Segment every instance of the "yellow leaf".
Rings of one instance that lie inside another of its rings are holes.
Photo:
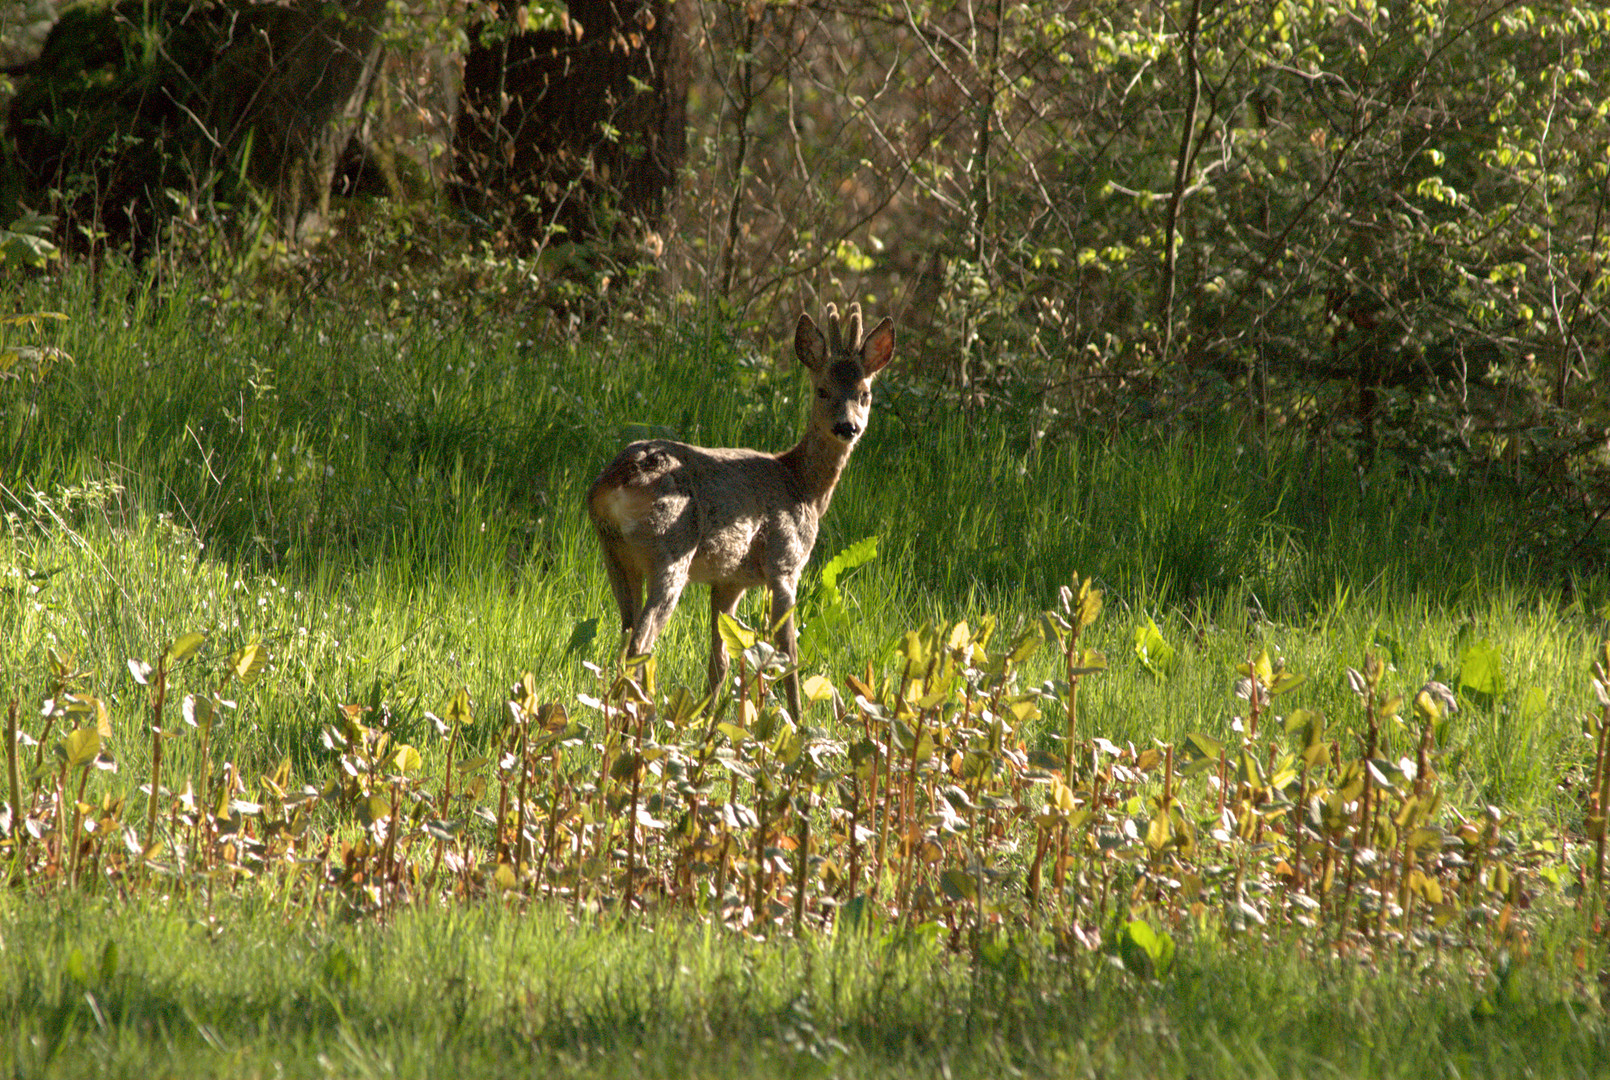
[[[926,669],[936,644],[937,634],[931,624],[925,624],[921,631],[907,631],[900,650],[913,673],[920,673]]]
[[[533,672],[526,670],[522,675],[515,689],[515,699],[528,717],[536,714],[540,711],[537,697],[536,682]],[[543,727],[547,727],[547,723],[544,719]]]
[[[1410,874],[1410,888],[1428,903],[1434,905],[1439,905],[1443,903],[1444,895],[1438,882],[1417,869]]]
[[[454,725],[469,725],[472,721],[472,705],[468,694],[467,687],[461,687],[450,702],[445,711],[447,720]]]
[[[1265,686],[1269,686],[1272,682],[1274,677],[1272,661],[1266,648],[1261,650],[1253,664],[1253,669],[1259,681]]]
[[[69,769],[83,766],[94,760],[100,751],[101,737],[97,729],[93,727],[81,727],[70,732],[62,739],[67,765]]]
[[[259,643],[251,643],[234,654],[230,659],[231,672],[242,684],[250,685],[261,673],[268,658],[267,650]]]
[[[194,654],[206,641],[205,634],[193,632],[182,635],[171,644],[165,656],[166,664],[170,666],[184,661]]]
[[[419,771],[422,765],[422,758],[418,751],[410,745],[404,744],[398,746],[392,755],[391,760],[392,767],[398,772],[404,774],[411,774]]]
[[[1093,648],[1087,648],[1082,650],[1076,660],[1075,676],[1094,673],[1105,670],[1108,666],[1107,658],[1100,650]]]
[[[1103,594],[1099,591],[1091,589],[1090,583],[1087,579],[1082,585],[1080,590],[1079,619],[1081,628],[1089,626],[1095,622],[1103,607]]]
[[[1149,848],[1154,851],[1159,851],[1168,844],[1171,837],[1170,824],[1166,815],[1159,814],[1153,817],[1147,827],[1146,842]]]
[[[822,701],[831,699],[834,693],[832,683],[826,678],[820,675],[812,675],[802,681],[802,689],[807,699],[812,702]]]
[[[1018,723],[1022,723],[1038,718],[1040,714],[1037,704],[1034,700],[1027,697],[1008,702],[1007,709]]]

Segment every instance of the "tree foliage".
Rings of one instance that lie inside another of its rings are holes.
[[[1606,104],[1608,5],[1494,0],[1305,0],[944,4],[703,4],[701,29],[703,157],[687,205],[685,256],[696,277],[737,307],[791,310],[810,289],[884,295],[915,330],[917,363],[960,390],[966,402],[1039,408],[1046,430],[1227,412],[1261,434],[1287,427],[1371,462],[1380,446],[1428,471],[1498,463],[1548,498],[1602,507],[1606,412],[1596,391],[1606,339]]]

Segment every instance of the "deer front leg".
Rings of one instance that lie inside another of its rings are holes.
[[[791,581],[775,581],[771,588],[772,597],[771,618],[776,634],[776,647],[787,659],[790,668],[785,678],[785,686],[791,715],[797,723],[801,718],[800,689],[797,667],[798,659],[797,643],[793,609],[795,605],[795,583]]]
[[[724,687],[729,666],[729,660],[720,631],[720,615],[734,616],[745,587],[731,583],[711,583],[711,610],[710,623],[711,647],[708,670],[709,678],[709,689],[712,694],[719,694]]]

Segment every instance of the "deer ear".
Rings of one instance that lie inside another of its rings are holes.
[[[892,357],[895,344],[894,325],[891,318],[886,316],[866,337],[860,348],[860,356],[864,375],[869,378],[885,367]]]
[[[802,313],[796,327],[794,346],[797,357],[805,366],[813,371],[822,370],[826,362],[827,350],[827,343],[823,334],[808,314]]]

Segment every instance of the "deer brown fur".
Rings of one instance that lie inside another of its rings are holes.
[[[779,651],[797,662],[797,643],[792,614],[799,582],[840,475],[869,418],[872,379],[892,358],[895,340],[892,320],[886,317],[863,338],[860,306],[852,304],[842,326],[835,306],[827,306],[826,335],[803,313],[795,330],[794,351],[810,375],[815,390],[807,430],[793,448],[775,454],[749,449],[704,448],[661,438],[630,443],[604,468],[587,493],[587,510],[598,535],[631,657],[649,653],[689,581],[707,583],[711,591],[711,647],[708,671],[712,692],[724,682],[729,663],[719,633],[719,614],[733,614],[743,593],[752,586],[767,585]],[[798,676],[791,671],[785,680],[790,710],[800,716]]]

